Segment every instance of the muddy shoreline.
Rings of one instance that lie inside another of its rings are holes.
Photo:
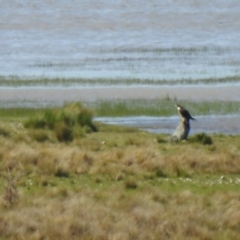
[[[59,105],[65,102],[74,101],[92,102],[100,100],[123,99],[150,99],[170,97],[172,99],[196,101],[212,101],[216,100],[229,101],[240,101],[240,86],[236,85],[228,86],[198,86],[194,86],[146,86],[102,87],[76,87],[63,88],[59,87],[43,88],[39,87],[15,88],[0,88],[0,102],[9,101],[16,102],[27,101],[51,103],[55,103]]]

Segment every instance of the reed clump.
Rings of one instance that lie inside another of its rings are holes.
[[[57,139],[61,142],[71,142],[74,138],[89,132],[98,131],[92,120],[93,115],[89,109],[85,108],[79,103],[66,104],[63,108],[55,109],[48,109],[40,116],[35,117],[31,118],[25,122],[24,126],[28,128],[41,129],[49,129],[54,131]],[[44,141],[46,137],[44,139],[44,134],[39,134],[34,136],[37,140]]]

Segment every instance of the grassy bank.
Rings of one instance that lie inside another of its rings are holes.
[[[101,100],[94,102],[86,102],[82,104],[89,108],[93,111],[94,115],[100,117],[109,116],[111,117],[116,116],[173,116],[177,115],[177,113],[175,105],[176,103],[180,104],[190,111],[192,115],[196,116],[203,115],[215,115],[240,114],[240,101],[197,101],[179,100],[175,98],[171,98],[168,94],[164,98],[154,99],[131,99]],[[24,107],[24,102],[18,107],[16,107],[17,103],[13,104],[8,108],[8,104],[2,102],[2,106],[6,105],[6,108],[0,108],[0,115],[2,119],[17,118],[25,118],[33,116],[39,113],[43,113],[46,108],[40,107],[38,102],[33,102],[32,105],[34,107]],[[53,108],[50,103],[48,109]]]
[[[94,108],[97,116],[137,116],[141,115],[152,116],[173,116],[177,114],[175,104],[176,103],[183,105],[187,109],[194,115],[217,115],[236,114],[240,114],[240,102],[234,101],[204,101],[200,102],[177,100],[179,99],[173,99],[166,95],[165,99],[156,99],[148,100],[144,99],[128,100],[120,100],[102,101],[94,103],[92,107]]]
[[[240,176],[240,136],[213,135],[209,136],[203,134],[190,136],[189,141],[176,144],[168,143],[168,135],[157,135],[143,132],[133,128],[107,125],[91,122],[91,118],[84,122],[77,120],[85,116],[92,116],[88,110],[77,104],[54,110],[44,110],[8,109],[0,122],[0,233],[1,239],[160,239],[237,239],[240,233]],[[63,141],[57,137],[59,123],[64,124],[71,130],[78,134],[73,134],[73,138]],[[95,126],[94,132],[87,127],[89,123]],[[202,137],[208,137],[211,141],[204,142]],[[32,123],[44,123],[41,127]],[[55,113],[55,118],[48,112]]]
[[[176,98],[172,98],[167,95],[163,98],[151,99],[121,99],[101,100],[94,102],[86,102],[82,104],[91,109],[95,116],[102,116],[100,117],[109,116],[120,116],[143,116],[141,115],[150,116],[173,116],[177,114],[175,105],[176,103],[180,104],[190,111],[194,115],[215,115],[240,114],[240,101],[199,101],[179,100]],[[0,109],[0,115],[2,120],[12,118],[14,119],[19,118],[28,118],[35,115],[39,113],[43,113],[46,108],[40,107],[37,108],[33,107],[12,107],[8,108],[3,105]],[[32,104],[34,106],[38,106],[37,101]],[[54,107],[49,105],[48,110]],[[7,102],[5,106],[8,106]],[[14,106],[14,102],[12,105]]]

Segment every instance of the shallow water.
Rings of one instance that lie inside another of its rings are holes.
[[[0,0],[0,76],[7,77],[11,75],[24,78],[31,77],[90,78],[94,79],[109,78],[116,82],[119,78],[128,79],[132,78],[143,79],[164,79],[168,81],[182,79],[226,78],[240,75],[240,57],[239,53],[240,45],[240,0],[215,0],[211,1],[193,0],[189,1],[181,0],[152,0],[148,1],[136,0],[113,1],[109,0],[87,0],[81,1],[71,0],[67,1],[61,0],[57,1],[49,0],[38,1],[22,0],[14,0],[8,1]]]
[[[95,121],[103,122],[103,123],[119,125],[125,126],[136,127],[145,131],[155,133],[159,133],[172,134],[176,128],[180,120],[178,116],[168,117],[156,117],[141,116],[137,117],[101,117],[95,118]],[[209,133],[226,134],[230,134],[234,135],[240,134],[240,124],[239,126],[240,119],[240,115],[213,115],[211,116],[196,116],[197,121],[191,121],[191,127],[190,134],[200,133],[202,132]]]

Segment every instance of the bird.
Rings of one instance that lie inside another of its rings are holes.
[[[171,143],[172,142],[175,142],[183,140],[187,140],[190,130],[190,120],[197,120],[190,115],[190,114],[185,108],[178,104],[175,104],[175,105],[177,108],[178,112],[182,119],[181,120],[181,121],[174,132],[170,138]]]
[[[183,121],[185,122],[189,122],[189,120],[195,120],[195,121],[197,120],[190,115],[190,114],[185,108],[178,104],[174,105],[177,107],[179,115],[181,116]]]

